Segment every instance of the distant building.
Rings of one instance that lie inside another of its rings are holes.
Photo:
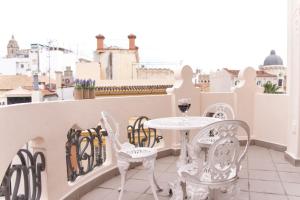
[[[8,43],[7,48],[7,54],[5,58],[0,58],[0,74],[7,75],[26,75],[30,76],[34,74],[45,75],[49,76],[49,69],[50,71],[50,76],[53,78],[55,75],[55,71],[63,71],[66,66],[70,66],[73,72],[75,68],[75,64],[77,60],[76,55],[70,50],[60,47],[54,45],[49,42],[49,45],[35,44],[31,44],[30,49],[20,49],[18,43],[13,35]]]
[[[210,87],[209,91],[212,92],[230,92],[232,88],[233,87],[239,84],[240,80],[238,79],[238,75],[240,70],[231,70],[227,68],[223,68],[222,70],[219,70],[210,74],[209,78],[210,80]],[[262,86],[266,83],[270,81],[273,85],[277,83],[277,76],[266,72],[261,70],[257,70],[259,71],[256,71],[256,81],[257,85]]]
[[[204,74],[201,73],[197,74],[197,79],[195,79],[195,86],[201,89],[199,90],[202,92],[209,92],[210,88],[210,81],[209,74]]]
[[[279,88],[278,92],[286,93],[286,80],[287,68],[283,64],[281,57],[276,54],[275,50],[271,50],[270,55],[265,58],[263,66],[260,66],[256,73],[257,74],[256,81],[257,85],[262,86],[266,83],[269,82],[276,85],[280,87]],[[221,69],[223,70],[219,70],[210,74],[210,92],[227,92],[231,91],[231,88],[237,85],[239,82],[238,76],[239,70],[233,70],[226,68]]]
[[[56,100],[58,96],[55,91],[50,91],[45,88],[45,85],[49,83],[48,77],[41,77],[36,80],[37,82],[36,84],[38,88],[34,88],[34,81],[33,77],[28,76],[24,75],[0,75],[0,105],[7,105],[19,103],[23,103],[36,102],[45,101]],[[51,81],[54,82],[54,80]]]
[[[260,66],[259,69],[264,71],[270,74],[276,75],[277,77],[277,83],[274,84],[276,84],[280,87],[279,91],[284,92],[286,92],[286,81],[287,83],[286,77],[287,73],[287,69],[283,64],[283,62],[280,56],[276,55],[276,54],[275,50],[271,50],[270,55],[265,58],[263,66]]]
[[[136,35],[130,34],[128,37],[129,41],[129,45],[128,49],[114,46],[105,47],[104,42],[105,37],[102,35],[96,35],[97,43],[97,48],[94,54],[94,61],[90,61],[81,59],[77,64],[76,77],[80,79],[86,79],[90,78],[96,80],[96,85],[102,80],[122,80],[145,79],[174,79],[174,72],[167,68],[157,67],[150,67],[141,63],[140,64],[138,48],[135,44]]]

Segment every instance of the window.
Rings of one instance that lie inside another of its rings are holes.
[[[257,82],[257,85],[261,85],[261,81],[259,79]]]
[[[280,79],[278,81],[278,86],[281,87],[282,87],[283,83],[283,81],[284,80]]]
[[[23,69],[24,68],[24,64],[21,64],[21,68]]]

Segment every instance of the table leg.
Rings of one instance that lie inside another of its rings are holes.
[[[182,130],[180,134],[181,140],[181,149],[179,158],[177,162],[177,169],[178,169],[182,166],[188,163],[188,150],[187,146],[189,139],[189,131],[187,130],[183,131]],[[180,200],[185,199],[186,194],[185,185],[181,180],[182,179],[178,176],[174,182],[169,183],[170,188],[172,197],[171,196],[171,200]]]
[[[179,159],[177,162],[177,168],[178,168],[188,163],[188,150],[187,146],[189,139],[189,131],[185,130],[186,131],[181,131],[181,135],[180,133],[181,139],[181,149]]]

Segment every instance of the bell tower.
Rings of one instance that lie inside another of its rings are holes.
[[[16,57],[18,50],[19,52],[19,47],[17,42],[14,37],[14,35],[12,35],[12,37],[7,46],[7,58],[12,58]]]

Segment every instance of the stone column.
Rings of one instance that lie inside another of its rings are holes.
[[[285,156],[292,164],[296,165],[300,164],[300,125],[299,127],[300,121],[299,115],[300,111],[300,33],[300,0],[288,0],[288,76],[287,74],[288,80],[287,88],[288,86],[289,104],[289,115],[288,120],[289,126],[287,136],[287,151],[285,152]]]

